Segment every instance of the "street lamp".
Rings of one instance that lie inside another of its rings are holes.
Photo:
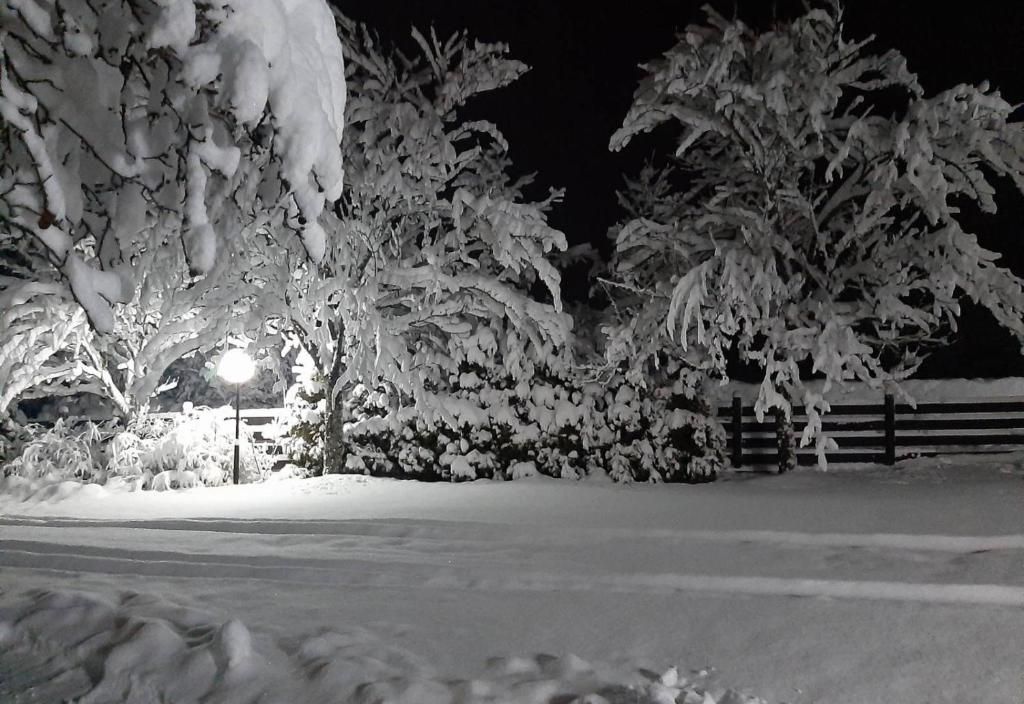
[[[240,389],[242,384],[250,380],[255,372],[255,365],[253,361],[245,351],[239,348],[231,348],[223,354],[218,364],[217,371],[218,376],[226,382],[235,386],[235,434],[233,464],[233,483],[238,485],[240,476],[239,462],[240,454]]]

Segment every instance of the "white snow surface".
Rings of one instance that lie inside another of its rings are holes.
[[[1018,646],[1024,627],[1024,457],[918,460],[897,466],[771,476],[730,474],[717,483],[697,486],[621,485],[598,480],[571,482],[538,477],[514,482],[422,483],[344,476],[167,492],[132,492],[123,486],[44,485],[16,478],[0,482],[0,701],[152,702],[631,702],[741,704],[755,694],[770,702],[851,704],[1019,701],[1024,689],[1024,659]]]

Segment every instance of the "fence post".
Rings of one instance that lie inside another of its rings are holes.
[[[732,429],[731,446],[731,462],[733,467],[737,468],[742,466],[742,399],[740,395],[735,394],[732,400],[732,412],[731,425]]]
[[[886,393],[884,399],[884,423],[885,441],[884,462],[888,465],[895,465],[896,450],[895,433],[896,435],[895,416],[895,400],[892,393]]]
[[[792,410],[788,415],[784,408],[773,408],[775,423],[778,458],[778,471],[780,475],[797,467],[797,459]]]

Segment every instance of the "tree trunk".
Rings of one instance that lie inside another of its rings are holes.
[[[794,426],[791,414],[787,414],[784,409],[774,408],[778,454],[778,471],[780,475],[797,467],[797,460]]]
[[[340,473],[344,470],[345,454],[343,431],[344,419],[344,410],[341,397],[335,398],[334,391],[344,369],[342,344],[339,338],[335,352],[331,368],[327,378],[325,391],[326,411],[323,462],[322,472],[326,474],[335,474]]]

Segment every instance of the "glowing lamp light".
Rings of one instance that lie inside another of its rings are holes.
[[[217,375],[223,380],[231,384],[240,385],[250,380],[255,374],[255,364],[251,357],[243,350],[239,348],[232,348],[223,354],[218,364]]]
[[[240,480],[240,388],[242,384],[250,380],[255,374],[255,365],[252,359],[244,350],[237,348],[231,348],[225,352],[218,363],[217,374],[220,378],[230,384],[235,385],[235,438],[233,452],[233,483],[237,485]]]

